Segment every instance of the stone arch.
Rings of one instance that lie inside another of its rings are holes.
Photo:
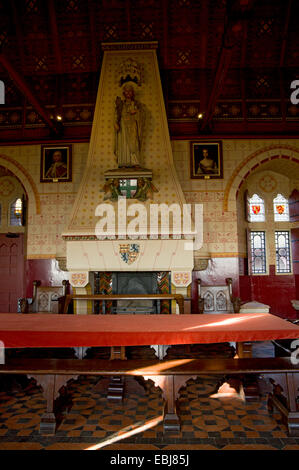
[[[286,159],[299,164],[299,149],[290,145],[270,145],[272,146],[265,147],[251,154],[243,160],[239,164],[233,172],[227,183],[224,193],[223,206],[223,211],[228,211],[228,207],[229,201],[234,200],[235,203],[240,188],[248,176],[260,166],[270,161],[279,159],[286,160]],[[293,157],[295,153],[298,158]]]
[[[40,214],[40,199],[36,184],[28,171],[18,162],[12,158],[6,155],[0,154],[0,165],[6,168],[12,172],[16,178],[20,181],[24,188],[27,194],[28,200],[30,205],[35,207],[36,214]]]

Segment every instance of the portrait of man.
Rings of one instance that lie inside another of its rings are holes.
[[[66,146],[56,147],[50,147],[44,146],[42,147],[41,166],[41,182],[50,182],[71,181],[71,146],[67,145]]]
[[[222,153],[221,142],[191,142],[191,178],[200,178],[204,179],[217,178],[222,178]]]

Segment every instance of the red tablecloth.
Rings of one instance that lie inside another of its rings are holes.
[[[299,339],[299,327],[279,317],[266,313],[244,314],[162,315],[68,315],[46,314],[22,314],[2,313],[0,317],[0,339],[6,348],[15,347],[67,347],[84,346],[88,347],[105,346],[121,346],[162,344],[166,345],[204,343],[262,341],[274,339]]]

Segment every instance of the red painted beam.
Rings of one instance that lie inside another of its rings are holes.
[[[246,51],[245,46],[246,46],[247,30],[248,14],[253,7],[256,0],[232,0],[231,4],[228,5],[225,20],[225,26],[222,45],[218,60],[214,83],[210,95],[208,104],[200,127],[201,131],[207,130],[212,119],[217,99],[222,89],[228,70],[230,66],[235,46],[240,41],[241,33],[243,36],[242,59],[243,65],[245,62]]]
[[[200,54],[200,67],[201,69],[205,69],[207,64],[208,44],[209,21],[209,13],[208,2],[202,2],[200,13],[200,45],[201,49]]]
[[[92,0],[88,0],[89,23],[90,27],[91,43],[92,67],[93,71],[97,70],[97,53],[96,44],[97,40],[96,35],[96,19],[95,21],[96,15],[95,6],[93,1]]]
[[[63,73],[62,60],[59,41],[59,36],[57,24],[57,19],[55,10],[55,6],[53,0],[48,0],[48,6],[50,25],[51,34],[56,63],[56,70],[59,74]]]
[[[282,38],[283,38],[282,43],[280,55],[280,62],[279,66],[282,67],[284,66],[285,56],[286,47],[287,39],[288,28],[290,19],[291,10],[292,6],[292,1],[294,0],[289,0],[288,4],[287,9],[284,26]]]
[[[215,77],[213,87],[211,91],[208,103],[207,108],[204,113],[204,117],[200,127],[202,131],[208,128],[209,124],[212,119],[215,107],[216,101],[222,89],[228,70],[230,66],[234,50],[234,47],[238,40],[241,32],[243,30],[241,21],[228,21],[223,37],[223,41],[221,50],[219,55]]]
[[[15,0],[11,0],[11,7],[13,19],[13,22],[15,26],[16,35],[21,64],[23,70],[26,63],[24,48],[24,44],[25,44],[23,31],[20,18],[19,11],[16,5]]]
[[[221,51],[218,63],[214,81],[213,87],[211,91],[210,96],[208,103],[207,108],[204,112],[204,116],[203,120],[201,124],[201,130],[205,130],[208,126],[213,116],[214,111],[217,98],[218,97],[222,87],[230,65],[232,57],[232,48],[223,47]]]
[[[49,127],[57,134],[59,134],[59,132],[55,125],[51,120],[48,115],[46,111],[34,96],[29,87],[26,83],[24,79],[14,67],[4,54],[0,52],[0,62],[23,95],[24,95]]]

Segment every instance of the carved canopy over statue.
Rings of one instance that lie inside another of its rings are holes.
[[[141,150],[144,133],[145,117],[145,106],[135,98],[135,91],[134,86],[141,85],[141,73],[140,66],[131,59],[127,59],[121,66],[119,71],[120,77],[119,83],[122,88],[123,99],[117,95],[115,102],[115,118],[114,122],[115,134],[115,145],[114,152],[117,158],[118,163],[118,167],[141,167]]]

